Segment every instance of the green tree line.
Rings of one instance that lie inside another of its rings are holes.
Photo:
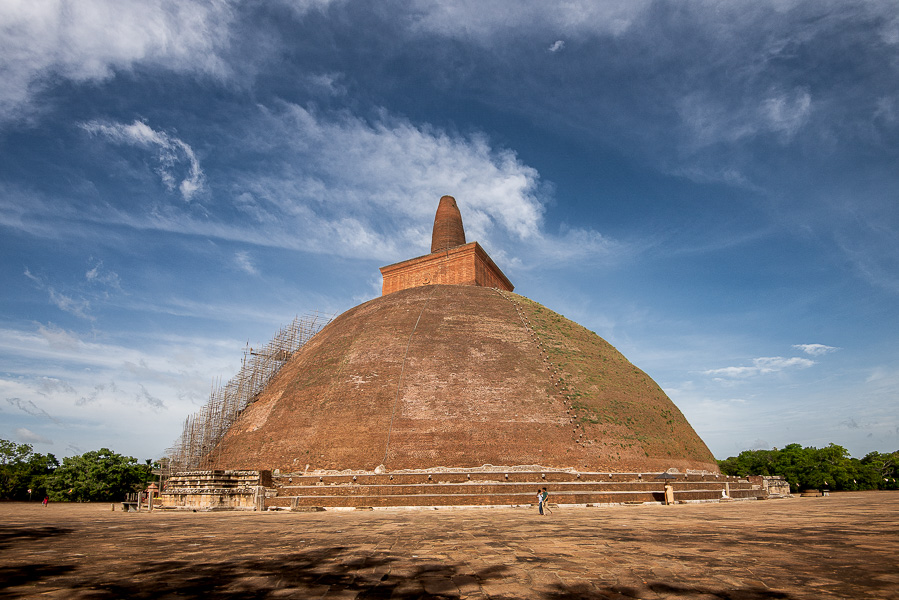
[[[35,453],[31,445],[0,439],[0,499],[11,500],[41,500],[47,496],[52,501],[116,501],[124,499],[126,494],[145,489],[147,484],[154,479],[152,461],[139,462],[136,458],[119,454],[105,448],[66,458],[60,463],[53,454]]]
[[[847,450],[841,446],[832,443],[823,448],[807,447],[794,443],[780,449],[743,451],[737,456],[717,461],[722,474],[738,476],[759,475],[779,475],[789,482],[792,491],[797,492],[806,489],[854,490],[899,489],[899,451],[889,453],[871,452],[860,459],[852,458]]]

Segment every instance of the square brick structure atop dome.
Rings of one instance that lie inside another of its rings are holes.
[[[514,286],[477,242],[466,243],[460,212],[453,197],[444,195],[440,200],[434,223],[430,254],[380,268],[383,279],[382,296],[409,288],[435,284],[470,285],[494,288],[512,292]]]

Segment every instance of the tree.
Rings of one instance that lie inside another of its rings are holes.
[[[899,451],[890,453],[869,452],[860,462],[865,469],[865,477],[876,484],[881,489],[899,489]]]
[[[46,477],[52,473],[58,465],[56,458],[51,454],[44,455],[33,452],[32,446],[28,444],[17,444],[11,441],[0,439],[0,498],[23,500],[33,495],[42,497],[46,490],[45,485]],[[27,493],[30,488],[34,494]]]
[[[743,451],[737,456],[718,461],[721,472],[727,475],[743,476],[754,475],[780,475],[789,483],[792,490],[829,488],[835,490],[899,489],[899,451],[886,454],[871,452],[861,460],[850,457],[849,452],[843,447],[832,443],[823,448],[806,447],[793,443],[781,449]]]
[[[79,456],[64,458],[61,466],[57,468],[48,481],[51,499],[57,501],[98,501],[121,500],[128,494],[142,489],[153,477],[150,461],[140,465],[136,458],[115,453],[106,448],[95,451],[87,452]]]

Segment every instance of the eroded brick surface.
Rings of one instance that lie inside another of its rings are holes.
[[[297,353],[232,427],[216,455],[216,468],[297,471],[324,469],[372,470],[383,463],[390,470],[492,465],[529,465],[599,471],[658,472],[669,468],[718,470],[712,454],[660,388],[599,336],[522,297],[482,287],[433,285],[408,289],[364,303],[339,316]]]

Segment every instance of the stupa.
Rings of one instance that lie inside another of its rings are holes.
[[[718,472],[715,459],[680,411],[653,380],[598,335],[535,302],[512,292],[514,286],[477,242],[466,242],[461,215],[454,197],[442,197],[435,217],[430,254],[383,267],[382,296],[350,309],[333,320],[292,356],[231,426],[207,463],[218,469],[276,470],[283,473],[351,470],[383,473],[399,470],[470,469],[488,465],[530,465],[541,468],[634,473],[669,470]]]

